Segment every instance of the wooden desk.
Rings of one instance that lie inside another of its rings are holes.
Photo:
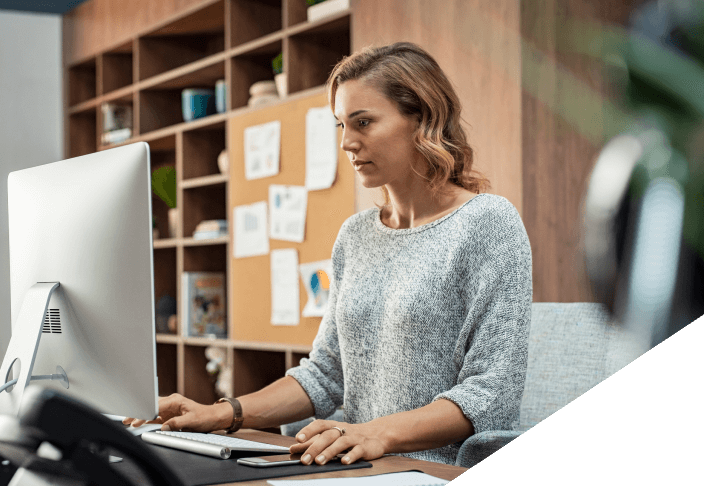
[[[353,477],[357,477],[412,470],[418,470],[434,476],[448,480],[454,479],[467,470],[466,468],[413,459],[399,456],[385,456],[370,462],[374,467],[333,472],[323,474],[319,473],[293,476],[275,479],[290,479],[294,480]],[[296,442],[294,438],[255,430],[245,429],[237,432],[236,436],[243,439],[284,446],[289,446]],[[226,483],[234,486],[260,486],[267,485],[267,480],[257,480],[244,482]],[[310,465],[312,472],[316,466]]]

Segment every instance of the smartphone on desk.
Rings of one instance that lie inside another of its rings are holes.
[[[301,454],[287,454],[283,455],[275,455],[259,457],[255,457],[241,458],[237,459],[237,463],[243,465],[255,467],[267,467],[282,466],[298,464],[301,462]]]
[[[237,463],[243,465],[255,467],[269,467],[290,465],[299,464],[301,461],[302,454],[290,454],[286,455],[275,455],[259,457],[255,457],[241,458],[237,459]],[[340,460],[345,454],[339,454],[331,460]]]

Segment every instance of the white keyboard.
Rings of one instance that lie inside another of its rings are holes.
[[[285,454],[290,451],[287,447],[271,445],[217,434],[186,432],[151,431],[141,434],[143,440],[154,444],[223,459],[228,459],[233,451],[280,453]]]

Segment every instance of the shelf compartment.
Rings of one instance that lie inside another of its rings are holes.
[[[178,304],[177,285],[177,268],[176,257],[177,251],[175,247],[170,248],[153,249],[154,274],[154,285],[155,307],[157,310],[160,299],[166,296],[171,296]],[[157,328],[157,332],[164,334],[170,334],[169,330]],[[179,329],[175,329],[172,334],[177,334]]]
[[[242,107],[247,107],[250,96],[249,91],[250,87],[256,82],[264,80],[274,80],[274,74],[272,64],[273,59],[283,50],[283,42],[280,38],[241,54],[234,56],[231,60],[231,71],[232,75],[231,90],[231,109],[236,109]]]
[[[69,156],[70,158],[97,152],[97,120],[98,116],[96,107],[88,111],[71,114],[68,121],[69,128],[70,149]]]
[[[282,29],[282,4],[281,0],[234,0],[231,5],[230,14],[231,36],[230,47],[236,47],[245,43],[272,33]]]
[[[177,345],[165,343],[157,343],[156,349],[157,359],[158,392],[160,397],[168,396],[177,392]]]
[[[189,179],[202,178],[206,176],[221,176],[218,166],[217,158],[226,147],[226,140],[225,123],[217,125],[209,126],[195,130],[191,130],[183,132],[183,172],[182,179],[184,182],[184,187],[189,187],[186,183]]]
[[[141,81],[160,74],[224,51],[224,32],[225,28],[224,9],[224,0],[208,6],[158,29],[140,38],[138,42],[139,56],[139,80]]]
[[[350,54],[350,17],[348,13],[338,17],[334,16],[316,23],[305,29],[289,37],[288,61],[285,70],[288,74],[288,90],[290,94],[325,84],[331,71],[339,60]]]
[[[69,97],[69,107],[73,106],[92,99],[96,97],[97,89],[97,80],[96,75],[97,71],[95,58],[92,58],[68,69]]]
[[[197,88],[205,88],[214,89],[217,81],[225,78],[225,64],[223,59],[224,55],[217,55],[182,67],[172,72],[153,78],[141,84],[142,89],[174,89]]]
[[[285,372],[285,352],[234,349],[234,370],[236,370],[234,381],[234,388],[235,396],[239,396],[257,391],[284,376]]]
[[[208,374],[206,367],[208,360],[205,355],[205,350],[207,346],[216,345],[216,340],[212,344],[202,345],[196,345],[188,344],[184,345],[184,370],[186,370],[184,384],[184,395],[188,398],[200,403],[208,404],[212,404],[219,398],[215,391],[215,378]]]
[[[167,166],[176,167],[176,146],[175,135],[153,140],[149,142],[150,150],[150,160],[151,170],[154,171],[162,167]],[[171,241],[178,235],[169,234],[168,213],[170,208],[163,200],[152,192],[152,211],[157,223],[157,227],[160,236],[159,240],[154,240],[155,248],[160,240]],[[174,245],[165,243],[165,246],[170,247]]]
[[[213,246],[198,246],[184,247],[184,272],[226,272],[227,264],[227,250],[225,245],[215,245]]]
[[[134,59],[133,57],[132,40],[122,45],[103,54],[102,57],[102,68],[99,82],[102,89],[101,94],[107,94],[133,84],[134,80],[133,71],[133,65]]]
[[[144,134],[184,122],[181,107],[181,94],[180,90],[149,90],[139,92],[140,102],[139,104],[140,132]]]
[[[199,74],[191,73],[156,86],[139,91],[140,103],[140,133],[145,134],[152,131],[159,130],[178,124],[184,123],[181,97],[181,93],[184,88],[191,88],[206,87],[214,90],[216,80],[224,78],[224,61],[200,71]],[[222,114],[215,113],[206,117],[196,119],[187,123],[196,123]],[[208,81],[202,76],[205,71],[210,72]],[[193,82],[199,78],[201,82]]]
[[[286,27],[290,27],[307,21],[307,10],[308,6],[306,0],[285,0],[286,4],[287,14]]]
[[[178,204],[183,210],[183,236],[187,238],[191,236],[200,222],[204,220],[227,219],[226,200],[226,185],[224,185],[189,188],[182,191],[183,195],[183,204]]]

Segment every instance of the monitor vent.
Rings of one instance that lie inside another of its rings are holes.
[[[61,324],[60,320],[59,309],[48,309],[44,319],[42,331],[44,333],[61,333]]]

